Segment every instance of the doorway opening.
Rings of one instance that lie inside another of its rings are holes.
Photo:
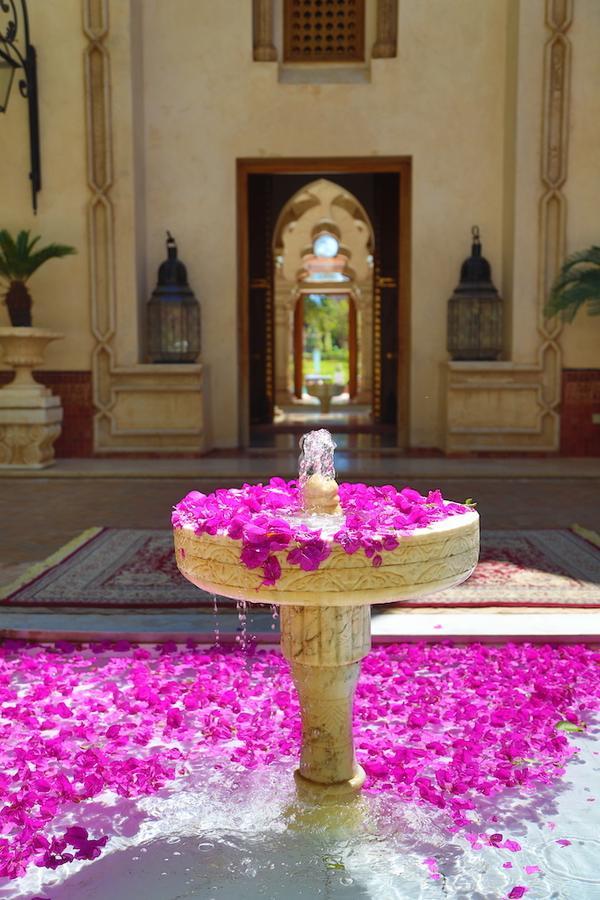
[[[288,387],[285,394],[275,406],[274,423],[278,426],[302,426],[303,430],[322,427],[342,433],[363,426],[369,433],[372,425],[372,401],[370,391],[364,388],[361,369],[364,362],[359,358],[357,301],[353,293],[331,292],[302,292],[296,301],[293,314],[292,351],[289,356]],[[359,393],[359,383],[363,389]]]
[[[308,428],[325,427],[335,433],[338,446],[350,449],[404,448],[408,441],[410,202],[410,160],[403,159],[353,160],[238,160],[240,283],[240,446],[293,449],[300,434]]]

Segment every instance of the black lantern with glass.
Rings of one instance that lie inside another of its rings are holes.
[[[491,280],[491,266],[483,256],[478,225],[472,227],[473,240],[471,254],[462,264],[459,283],[448,303],[447,330],[447,348],[453,360],[491,361],[500,359],[503,347],[503,302]]]
[[[159,267],[157,285],[147,305],[147,349],[149,361],[153,363],[195,363],[200,353],[200,306],[188,283],[186,266],[178,259],[177,244],[171,234],[167,230],[167,258]]]

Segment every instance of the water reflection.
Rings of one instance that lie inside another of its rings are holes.
[[[473,851],[462,832],[452,832],[446,815],[425,805],[403,803],[391,795],[363,796],[345,807],[310,808],[296,801],[287,767],[274,766],[246,774],[243,779],[225,761],[221,770],[208,772],[199,761],[190,775],[157,795],[136,801],[105,795],[85,805],[85,818],[94,832],[113,835],[99,860],[62,867],[55,872],[34,869],[21,879],[0,887],[0,899],[46,897],[52,900],[126,900],[182,900],[186,898],[233,900],[260,898],[295,900],[372,898],[390,900],[493,900],[507,896],[514,885],[528,886],[527,900],[597,900],[600,896],[600,797],[598,740],[593,731],[575,739],[581,754],[569,764],[564,778],[527,795],[509,791],[480,803],[472,832],[500,833],[519,842],[523,849],[515,853],[489,846]],[[425,859],[435,859],[439,878],[432,878]],[[526,873],[526,866],[539,866],[540,872]]]

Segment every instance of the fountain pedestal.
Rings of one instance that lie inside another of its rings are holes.
[[[363,769],[356,763],[352,730],[352,720],[354,693],[360,670],[360,661],[370,651],[370,608],[366,606],[290,606],[281,607],[281,645],[283,654],[291,664],[292,677],[299,696],[302,722],[302,745],[299,769],[295,773],[295,780],[300,794],[312,799],[339,801],[360,791],[365,777]]]
[[[288,521],[281,521],[287,500],[281,484],[273,483],[266,490],[272,493],[271,523],[262,516],[257,527],[247,524],[249,506],[240,502],[240,490],[230,491],[227,502],[240,509],[244,517],[238,520],[227,506],[227,529],[208,530],[205,523],[215,518],[215,507],[225,500],[193,491],[176,508],[174,538],[177,565],[184,576],[203,590],[246,602],[280,605],[282,653],[291,664],[291,674],[299,696],[302,725],[300,764],[294,775],[300,797],[320,804],[344,801],[359,792],[366,775],[355,759],[352,725],[353,699],[362,660],[370,651],[370,605],[423,596],[456,585],[470,576],[477,562],[479,549],[479,516],[471,509],[455,507],[423,528],[390,530],[388,519],[407,507],[416,522],[445,502],[434,493],[430,499],[415,493],[412,501],[388,487],[379,496],[385,512],[365,553],[358,552],[357,529],[362,528],[361,503],[347,497],[348,511],[343,510],[333,467],[333,440],[327,431],[319,431],[303,436],[300,466],[301,509],[288,509]],[[279,560],[264,544],[267,538],[277,545],[281,541]],[[260,503],[253,498],[252,510],[266,506],[262,484]],[[278,575],[272,579],[266,566],[275,564]],[[374,514],[371,498],[365,521]],[[247,545],[240,551],[239,539],[245,535]],[[264,581],[257,570],[263,562]],[[386,552],[374,557],[376,547]],[[290,535],[287,522],[295,526]]]

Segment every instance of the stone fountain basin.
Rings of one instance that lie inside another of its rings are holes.
[[[300,764],[294,775],[300,797],[319,804],[351,799],[360,791],[366,775],[355,759],[352,730],[353,697],[362,659],[368,654],[371,645],[370,624],[371,605],[421,596],[448,588],[470,577],[479,556],[479,515],[471,510],[398,536],[400,543],[396,550],[382,551],[379,567],[361,550],[348,555],[339,544],[330,542],[331,553],[316,570],[306,571],[288,564],[286,551],[278,553],[282,573],[275,585],[262,585],[262,569],[248,569],[240,560],[241,543],[224,534],[196,535],[192,525],[174,529],[176,561],[185,578],[206,591],[243,601],[281,605],[281,650],[291,665],[292,676],[299,695],[302,725]],[[338,526],[335,513],[323,531],[332,536]]]
[[[396,550],[382,552],[382,563],[377,569],[361,550],[349,556],[338,544],[333,544],[331,555],[314,571],[306,571],[286,563],[285,552],[278,554],[283,573],[275,586],[261,586],[261,569],[249,570],[240,561],[241,543],[223,535],[196,535],[191,526],[173,529],[177,565],[186,579],[208,592],[247,602],[287,605],[324,607],[337,606],[360,606],[416,598],[449,588],[467,579],[473,572],[479,557],[479,516],[474,510],[399,536],[400,544]]]

